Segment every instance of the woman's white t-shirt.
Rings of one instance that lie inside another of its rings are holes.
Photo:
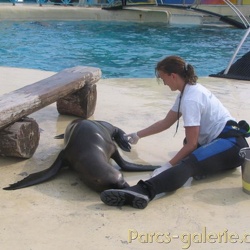
[[[198,142],[201,145],[207,144],[217,137],[222,131],[225,126],[226,122],[234,119],[229,112],[222,104],[210,91],[200,84],[198,83],[194,85],[186,84],[184,91],[182,95],[180,107],[180,113],[182,114],[184,125],[184,127],[195,126],[200,126],[200,132]],[[178,113],[178,108],[180,99],[180,95],[179,93],[171,110]]]

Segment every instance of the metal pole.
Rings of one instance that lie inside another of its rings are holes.
[[[227,74],[236,56],[245,40],[249,34],[250,32],[250,26],[247,31],[243,37],[234,54],[231,60],[228,65],[228,66],[224,72],[225,76]]]

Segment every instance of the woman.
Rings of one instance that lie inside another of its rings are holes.
[[[107,190],[101,193],[101,199],[105,204],[115,206],[130,205],[136,208],[145,208],[150,200],[160,193],[173,191],[181,187],[190,177],[199,178],[225,170],[236,168],[241,165],[242,160],[239,156],[240,149],[248,146],[246,139],[243,137],[249,136],[249,127],[247,123],[243,121],[237,123],[220,101],[207,89],[200,84],[196,83],[198,78],[195,74],[193,66],[187,63],[181,58],[177,56],[169,56],[158,63],[155,69],[156,77],[162,80],[171,90],[180,92],[173,106],[167,114],[165,118],[138,132],[126,135],[130,144],[136,144],[140,138],[155,134],[168,129],[177,121],[176,132],[178,131],[179,119],[182,115],[186,136],[183,146],[172,159],[163,166],[153,172],[152,178],[145,181],[140,180],[137,185],[123,189],[115,189]]]

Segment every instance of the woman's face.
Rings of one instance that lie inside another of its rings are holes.
[[[162,79],[163,83],[169,87],[172,91],[176,91],[178,88],[177,89],[176,78],[176,74],[172,73],[169,74],[162,71],[159,71],[158,74],[159,78]]]

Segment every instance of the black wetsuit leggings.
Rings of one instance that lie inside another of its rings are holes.
[[[165,192],[170,192],[182,187],[189,178],[195,176],[203,176],[210,175],[226,170],[232,169],[237,167],[241,165],[244,160],[239,156],[239,152],[241,148],[248,147],[248,144],[244,137],[232,137],[227,139],[219,138],[215,139],[210,143],[205,145],[198,148],[187,157],[178,164],[173,167],[146,181],[145,182],[150,192],[151,199],[153,199],[155,195]]]

